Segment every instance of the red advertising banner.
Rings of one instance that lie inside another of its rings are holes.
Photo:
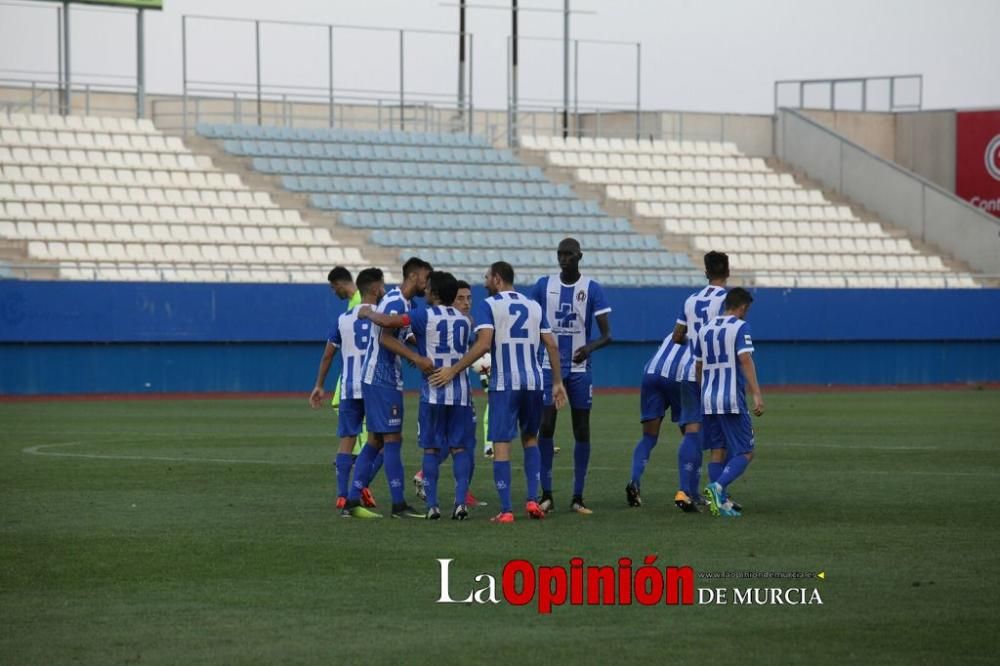
[[[969,201],[973,205],[1000,218],[1000,110],[993,111],[957,112],[956,117],[956,194]]]

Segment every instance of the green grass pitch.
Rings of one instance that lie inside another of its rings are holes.
[[[302,399],[203,401],[0,403],[0,662],[7,664],[108,663],[552,663],[779,663],[995,663],[998,584],[997,482],[1000,475],[1000,391],[898,392],[767,394],[768,413],[757,421],[758,457],[733,489],[746,511],[737,521],[682,514],[673,507],[677,435],[665,429],[643,482],[644,508],[628,509],[623,496],[637,435],[638,395],[598,395],[593,415],[593,451],[587,497],[596,514],[586,517],[566,512],[573,472],[568,412],[560,416],[556,465],[557,512],[542,522],[519,518],[511,527],[488,523],[496,504],[491,465],[479,455],[473,491],[492,506],[474,510],[471,521],[343,521],[332,511],[335,414],[310,411]],[[550,615],[538,615],[534,606],[435,604],[440,585],[436,558],[452,558],[452,593],[464,596],[479,572],[498,576],[505,561],[524,557],[537,565],[566,564],[573,555],[598,565],[653,554],[661,565],[689,565],[702,572],[730,570],[824,570],[825,581],[697,580],[698,587],[803,586],[820,588],[823,606],[557,606]],[[409,478],[419,465],[414,440],[415,401],[408,401],[404,457]],[[373,488],[384,507],[389,495],[381,472]],[[450,463],[442,474],[445,502],[450,501]],[[515,467],[514,495],[523,495],[523,474]]]

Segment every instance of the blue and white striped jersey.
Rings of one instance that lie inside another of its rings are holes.
[[[696,359],[702,362],[703,370],[701,387],[704,414],[736,414],[746,412],[745,381],[738,355],[754,351],[749,324],[734,316],[718,316],[702,327],[695,342],[693,353]]]
[[[364,362],[362,381],[366,384],[403,390],[403,383],[401,361],[397,355],[381,347],[380,342],[382,327],[372,324],[367,354]],[[376,310],[380,313],[399,314],[407,313],[411,306],[410,302],[404,298],[399,288],[397,287],[389,291],[380,302]],[[395,334],[400,341],[405,343],[411,332],[409,327],[404,327],[397,330]]]
[[[328,337],[328,341],[341,351],[343,369],[341,383],[341,399],[362,399],[361,382],[362,368],[368,347],[372,323],[367,320],[358,319],[357,314],[359,308],[371,306],[365,305],[352,307],[338,317],[337,324],[333,329]]]
[[[457,364],[469,349],[471,326],[471,321],[452,306],[431,306],[426,308],[416,308],[410,311],[410,326],[416,339],[418,351],[421,355],[431,359],[436,367],[449,367]],[[471,388],[467,372],[461,372],[445,387],[431,387],[425,375],[421,384],[421,402],[430,404],[471,406]]]
[[[590,370],[590,358],[581,363],[572,363],[573,352],[589,343],[594,316],[612,312],[599,283],[583,275],[574,285],[562,284],[559,274],[539,278],[531,293],[531,297],[541,305],[550,324],[560,350],[560,367],[564,377],[571,373],[582,373]],[[547,353],[542,349],[542,368],[551,369]]]
[[[513,291],[499,293],[480,302],[475,309],[475,330],[493,329],[493,339],[491,347],[492,364],[489,391],[517,390],[543,390],[541,367],[538,359],[542,333],[550,333],[551,329],[540,304],[534,300]]]
[[[696,381],[692,349],[700,329],[709,321],[721,313],[726,294],[725,288],[709,285],[688,297],[676,322],[687,327],[687,341],[679,345],[673,342],[671,333],[667,335],[646,366],[644,374],[656,374],[675,381]]]

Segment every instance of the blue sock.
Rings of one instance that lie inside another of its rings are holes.
[[[708,478],[710,483],[716,482],[721,474],[725,464],[710,461],[708,464]]]
[[[658,440],[657,436],[644,434],[634,448],[632,465],[631,480],[636,486],[640,485],[643,474],[652,450],[656,445]]]
[[[743,474],[750,462],[744,455],[735,455],[727,462],[717,482],[724,488],[728,486]]]
[[[552,472],[554,453],[554,439],[550,437],[539,436],[537,446],[540,456],[540,482],[543,493],[551,493],[552,489]]]
[[[422,467],[427,508],[438,507],[438,484],[439,470],[441,459],[439,453],[433,453],[425,451],[423,456]]]
[[[697,485],[691,485],[693,480],[697,484],[695,474],[700,474],[701,456],[701,444],[697,433],[685,433],[678,449],[678,460],[679,488],[691,498],[695,497],[698,490]]]
[[[590,442],[576,442],[574,448],[574,489],[573,493],[574,497],[582,497],[590,458]]]
[[[469,480],[469,484],[471,487],[471,481],[474,475],[475,469],[475,464],[477,448],[473,442],[473,446],[464,450],[467,455],[469,463],[469,472],[468,476]],[[462,499],[464,503],[464,495]]]
[[[494,478],[500,501],[502,513],[511,512],[511,465],[509,461],[494,461],[493,465],[494,471]]]
[[[372,462],[381,451],[380,451],[370,444],[365,444],[358,456],[355,462],[353,480],[348,495],[348,499],[352,501],[356,501],[360,499],[360,492],[363,488],[368,487],[372,466]]]
[[[537,446],[524,448],[524,466],[527,485],[527,501],[537,501],[537,491],[540,478],[540,471],[541,457]]]
[[[371,469],[368,478],[368,483],[369,485],[383,465],[384,459],[384,453],[382,450],[378,450],[377,454],[371,464]]]
[[[450,453],[450,448],[441,448],[438,456],[439,464],[443,464],[447,459]]]
[[[385,470],[393,505],[405,504],[404,487],[403,482],[405,475],[401,454],[402,441],[399,442],[386,442],[384,446]]]
[[[337,497],[347,497],[349,490],[353,460],[351,453],[337,453],[335,463],[337,483]]]
[[[463,449],[452,453],[453,466],[453,470],[456,483],[455,504],[465,504],[466,496],[468,492],[471,475],[471,461],[474,456],[468,449]]]
[[[700,483],[701,479],[702,458],[703,444],[704,440],[703,429],[694,435],[697,439],[697,454],[695,468],[690,472],[689,481],[689,486],[695,495],[691,495],[692,499],[699,495],[701,487]]]

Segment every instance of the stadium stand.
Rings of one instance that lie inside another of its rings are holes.
[[[522,137],[522,153],[538,156],[540,163],[567,171],[575,183],[598,186],[608,208],[624,205],[638,228],[652,224],[668,238],[681,239],[696,255],[712,249],[729,252],[734,268],[760,286],[849,287],[974,287],[978,285],[969,275],[951,271],[940,256],[919,251],[904,234],[888,231],[881,223],[860,220],[848,206],[829,202],[820,190],[803,187],[790,174],[774,171],[764,159],[743,156],[731,142],[677,141],[527,136]]]
[[[342,244],[325,228],[309,225],[296,210],[277,206],[268,193],[248,188],[237,174],[219,171],[208,157],[192,153],[179,138],[160,133],[150,121],[107,117],[0,114],[0,235],[8,251],[20,243],[22,263],[49,266],[50,276],[71,279],[284,282],[316,282],[336,263],[358,269],[370,264],[359,247]]]
[[[738,277],[760,286],[845,287],[975,287],[977,283],[897,230],[856,215],[850,206],[836,203],[758,158],[743,156],[731,142],[523,137],[519,154],[490,146],[484,137],[463,134],[199,124],[196,132],[234,163],[194,152],[182,139],[159,132],[150,121],[107,117],[0,114],[0,235],[4,275],[16,275],[19,262],[49,267],[47,276],[71,279],[283,282],[313,282],[332,265],[391,267],[413,253],[475,282],[486,264],[502,258],[519,267],[519,282],[526,283],[554,270],[554,247],[566,234],[578,237],[586,250],[588,273],[606,284],[628,286],[697,284],[703,280],[692,259],[712,248],[729,252]],[[596,190],[603,205],[577,196]],[[553,172],[570,175],[570,183],[549,180]]]
[[[569,233],[579,238],[587,253],[588,274],[609,285],[697,284],[704,280],[686,253],[666,251],[656,236],[636,233],[627,219],[608,217],[594,201],[581,201],[567,185],[549,182],[539,168],[521,164],[509,150],[494,149],[482,137],[457,134],[201,124],[196,129],[201,136],[221,142],[226,153],[245,160],[252,169],[278,178],[285,191],[306,195],[313,208],[334,212],[340,225],[369,231],[372,244],[396,249],[401,258],[415,253],[469,280],[479,282],[484,266],[498,259],[509,260],[518,267],[518,282],[525,283],[554,270],[556,244]]]

